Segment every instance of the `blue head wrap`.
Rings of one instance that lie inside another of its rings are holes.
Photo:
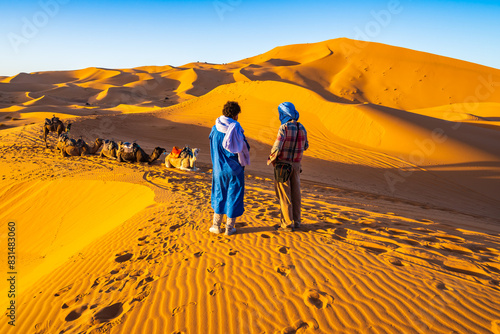
[[[279,113],[279,118],[281,122],[281,124],[284,124],[289,121],[293,120],[297,121],[299,117],[299,114],[295,107],[292,103],[288,102],[284,102],[279,105],[278,109]]]

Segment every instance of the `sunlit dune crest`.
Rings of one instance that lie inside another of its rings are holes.
[[[26,73],[0,78],[0,218],[2,245],[7,243],[7,223],[16,224],[17,250],[16,327],[9,325],[7,316],[0,323],[1,333],[475,333],[500,332],[500,149],[500,70],[432,54],[380,44],[341,38],[318,43],[281,46],[262,54],[226,64],[192,63],[181,66],[145,66],[128,69],[87,68],[78,70]],[[242,109],[239,120],[250,143],[251,165],[246,167],[245,213],[238,221],[236,235],[229,237],[208,233],[213,211],[210,207],[211,167],[208,134],[227,100],[237,100]],[[294,103],[308,132],[310,146],[302,162],[303,229],[292,233],[276,232],[280,213],[275,197],[272,169],[265,164],[279,126],[277,106],[286,100]],[[170,151],[173,146],[199,148],[198,173],[165,168],[163,155],[153,164],[123,163],[97,155],[64,157],[55,149],[56,135],[49,133],[47,149],[41,135],[45,119],[55,116],[71,126],[70,137],[84,139],[91,147],[97,138],[138,143],[149,155],[156,146]],[[3,295],[0,306],[6,308],[13,299]],[[6,256],[1,256],[0,267],[7,268]],[[5,291],[10,283],[4,280],[0,286]]]

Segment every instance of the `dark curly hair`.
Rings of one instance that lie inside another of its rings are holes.
[[[233,118],[241,112],[241,109],[238,103],[234,101],[228,101],[224,106],[222,112],[224,116],[231,118]]]

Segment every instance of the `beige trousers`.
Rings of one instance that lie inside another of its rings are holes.
[[[288,181],[284,183],[280,183],[275,180],[275,191],[280,203],[281,215],[281,227],[291,227],[301,224],[301,201],[300,178],[300,173],[301,167],[300,163],[293,162],[292,165],[292,172]]]

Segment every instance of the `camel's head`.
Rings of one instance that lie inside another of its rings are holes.
[[[195,166],[196,161],[200,150],[199,148],[195,148],[191,150],[192,154],[192,157],[189,158],[189,165],[191,169],[195,171],[198,169]]]
[[[104,140],[100,138],[96,138],[95,143],[96,145],[101,146],[104,142]]]
[[[166,152],[166,149],[160,147],[156,147],[153,151],[153,152],[150,157],[150,162],[151,162],[157,159],[165,152]]]
[[[158,157],[162,155],[161,154],[165,153],[166,151],[166,149],[160,147],[156,147],[154,150],[154,153],[156,153]]]
[[[66,132],[69,132],[71,128],[71,125],[73,124],[69,123],[68,124],[66,127]]]

